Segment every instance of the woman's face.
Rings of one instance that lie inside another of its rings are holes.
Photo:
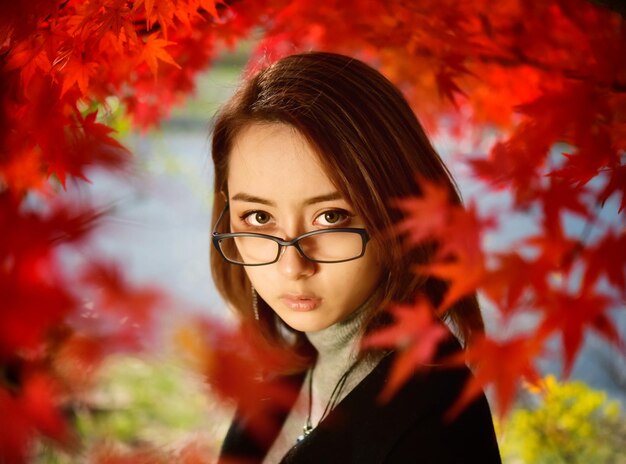
[[[232,232],[257,232],[289,240],[309,231],[338,227],[364,228],[364,221],[341,195],[323,170],[312,147],[298,131],[285,123],[251,124],[241,132],[234,141],[229,160],[228,185],[231,228]],[[354,260],[340,263],[316,263],[303,258],[294,246],[286,247],[277,263],[260,266],[246,266],[245,270],[254,288],[286,324],[298,331],[309,332],[319,331],[345,318],[367,300],[379,282],[381,270],[373,244],[370,240],[363,257]]]

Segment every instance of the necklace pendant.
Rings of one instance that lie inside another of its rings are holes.
[[[311,425],[307,424],[303,426],[303,434],[297,437],[296,443],[300,443],[305,438],[312,432],[313,428]]]

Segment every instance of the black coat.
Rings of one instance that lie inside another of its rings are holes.
[[[450,369],[436,368],[418,371],[387,404],[378,404],[377,398],[388,378],[394,356],[386,356],[303,441],[293,447],[282,460],[282,464],[316,463],[321,464],[339,463],[344,464],[418,463],[422,464],[473,463],[496,464],[501,462],[488,403],[483,394],[471,404],[453,421],[444,421],[443,416],[458,398],[460,392],[471,374],[467,368]],[[220,463],[240,462],[251,463],[261,462],[287,415],[279,416],[274,429],[267,433],[264,445],[253,439],[247,427],[248,419],[237,413],[222,446]],[[446,343],[439,353],[445,355],[458,348],[456,342]],[[298,388],[304,376],[288,379]]]

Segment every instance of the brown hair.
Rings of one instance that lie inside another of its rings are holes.
[[[254,123],[283,123],[295,127],[316,150],[322,165],[332,181],[365,222],[366,228],[382,254],[385,281],[377,293],[375,303],[378,308],[364,326],[368,331],[384,319],[382,310],[390,302],[412,302],[418,292],[427,295],[435,306],[440,303],[447,288],[446,283],[438,279],[422,277],[411,270],[414,264],[427,262],[434,251],[434,246],[411,248],[403,247],[401,239],[388,233],[401,218],[401,213],[390,206],[394,199],[422,194],[414,175],[449,186],[450,196],[456,204],[460,204],[460,198],[449,172],[429,141],[415,115],[399,90],[376,70],[356,59],[332,53],[312,52],[283,58],[248,79],[218,113],[213,132],[212,150],[215,172],[215,189],[213,209],[213,225],[224,206],[227,189],[228,161],[233,142],[242,129]],[[212,248],[211,265],[215,284],[225,299],[248,321],[253,320],[251,286],[243,267],[229,264]],[[302,354],[305,358],[311,355],[311,348],[303,335],[292,330],[280,321],[260,297],[258,303],[260,320],[256,323],[262,336],[271,343]],[[483,324],[475,294],[450,307],[446,314],[466,344],[474,334],[483,330]]]

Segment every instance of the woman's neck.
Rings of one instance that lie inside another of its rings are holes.
[[[335,357],[340,353],[344,353],[351,358],[356,356],[360,339],[359,335],[361,331],[363,323],[369,314],[371,309],[371,304],[372,298],[370,298],[346,318],[320,331],[305,333],[308,339],[318,352],[318,361],[326,358],[330,356]]]
[[[370,371],[374,364],[361,362],[359,355],[359,348],[363,325],[371,311],[374,298],[370,298],[345,319],[336,323],[329,327],[319,331],[305,333],[309,340],[316,349],[318,354],[313,370],[308,373],[312,377],[311,424],[317,424],[322,418],[325,410],[329,407],[329,403],[337,403]],[[337,392],[336,398],[333,398],[334,392],[343,376],[346,376],[343,387]]]

